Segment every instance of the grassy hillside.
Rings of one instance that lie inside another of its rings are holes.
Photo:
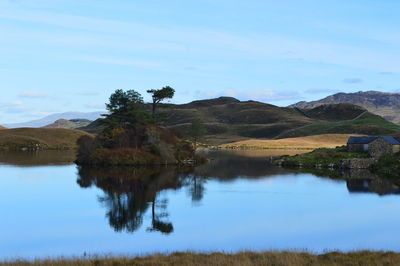
[[[286,138],[304,136],[314,135],[321,134],[352,134],[375,135],[398,135],[400,131],[400,127],[386,120],[381,117],[368,112],[366,112],[356,119],[354,120],[348,120],[337,122],[319,122],[299,128],[295,129],[285,132],[278,137],[281,138]]]
[[[13,129],[0,130],[0,150],[24,150],[47,149],[72,149],[77,147],[76,144],[77,139],[83,135],[88,135],[88,133],[82,131],[66,129],[46,128],[19,128]]]
[[[91,134],[98,134],[103,131],[105,127],[101,122],[102,119],[98,119],[85,126],[77,128],[79,130],[81,130],[87,132]]]
[[[313,119],[330,121],[334,122],[335,121],[351,120],[358,117],[367,111],[367,110],[362,107],[355,105],[343,103],[341,104],[334,104],[324,105],[318,106],[312,109],[297,109],[304,113],[308,117]]]
[[[373,115],[363,108],[350,104],[342,104],[324,105],[311,109],[285,108],[254,101],[242,101],[229,97],[221,97],[215,99],[196,101],[186,104],[179,105],[171,104],[161,104],[157,110],[165,117],[163,125],[181,131],[185,135],[189,136],[189,130],[191,123],[194,119],[200,119],[204,121],[208,133],[204,140],[211,144],[222,144],[254,138],[271,139],[314,135],[321,134],[334,134],[393,135],[400,131],[400,127],[388,122],[380,117]],[[91,124],[80,129],[95,134],[101,131],[101,126],[97,120]]]
[[[346,145],[349,136],[354,136],[354,134],[326,134],[322,135],[317,135],[302,137],[279,139],[274,140],[256,139],[252,139],[241,141],[220,145],[221,148],[228,148],[249,149],[253,148],[270,149],[306,149],[329,148],[333,148],[339,146]]]

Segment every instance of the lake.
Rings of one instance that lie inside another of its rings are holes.
[[[376,179],[366,172],[344,173],[340,175],[355,178],[349,181],[339,180],[335,172],[320,172],[310,173],[279,168],[269,164],[268,159],[272,152],[268,151],[202,151],[203,155],[210,159],[210,163],[194,168],[159,167],[143,168],[79,168],[73,164],[74,153],[66,151],[53,151],[33,153],[0,153],[0,259],[70,256],[80,256],[87,254],[137,255],[158,252],[188,251],[221,251],[232,252],[246,250],[258,251],[269,250],[305,250],[317,253],[334,250],[347,251],[364,249],[400,251],[400,247],[397,242],[400,237],[400,196],[398,187],[385,180]]]

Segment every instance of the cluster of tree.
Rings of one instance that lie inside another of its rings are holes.
[[[152,108],[152,114],[146,108],[142,96],[134,90],[122,91],[124,90],[117,90],[110,96],[109,101],[105,106],[109,113],[105,115],[104,121],[108,126],[108,128],[120,127],[129,128],[133,128],[140,125],[150,124],[155,123],[156,117],[156,111],[157,105],[166,99],[172,99],[174,95],[175,91],[172,87],[167,86],[157,90],[148,90],[147,92],[151,94],[153,99]]]
[[[124,148],[131,148],[137,151],[141,149],[149,153],[147,157],[148,161],[154,160],[150,154],[157,154],[157,146],[149,142],[148,133],[149,126],[157,124],[162,116],[162,114],[157,113],[157,107],[163,100],[173,98],[175,91],[172,87],[167,86],[157,90],[148,90],[147,92],[151,94],[152,100],[152,107],[150,112],[143,100],[143,97],[136,90],[117,90],[110,96],[109,101],[106,105],[108,112],[101,121],[104,125],[104,130],[94,138],[87,136],[81,138],[78,142],[79,147],[77,163],[85,164],[91,163],[97,164],[91,159],[94,153],[98,155],[97,151],[106,149],[113,150]],[[196,149],[198,140],[206,133],[204,125],[201,120],[194,120],[190,128],[189,133],[190,137],[193,141]],[[156,127],[157,134],[163,136],[165,141],[176,138],[175,133]],[[107,158],[103,159],[98,158],[98,160],[106,162]],[[187,147],[183,149],[176,147],[180,150],[188,151]],[[106,157],[103,152],[101,158]],[[134,163],[139,164],[143,162],[138,161]],[[146,157],[143,153],[140,158]],[[125,154],[130,152],[125,150]]]

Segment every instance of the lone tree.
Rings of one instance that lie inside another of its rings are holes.
[[[154,117],[156,111],[157,105],[158,104],[164,100],[169,98],[169,99],[173,98],[175,91],[172,87],[168,86],[166,86],[161,89],[157,90],[151,89],[153,90],[147,90],[148,93],[152,95],[152,113]]]
[[[116,126],[130,127],[134,127],[141,124],[146,124],[151,122],[151,117],[147,110],[144,108],[144,104],[143,99],[139,93],[133,90],[124,91],[119,89],[112,94],[109,99],[109,103],[106,104],[106,108],[109,112],[109,114],[105,115],[105,122],[109,124],[111,127]]]
[[[191,137],[193,140],[195,149],[197,148],[197,144],[198,140],[202,138],[207,132],[207,130],[205,127],[204,122],[200,119],[194,119],[191,124],[189,132]]]

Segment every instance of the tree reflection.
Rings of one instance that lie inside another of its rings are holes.
[[[400,194],[400,188],[388,180],[372,176],[369,172],[351,171],[342,172],[338,171],[330,171],[319,169],[302,169],[292,170],[280,168],[269,164],[265,158],[251,158],[221,152],[217,153],[210,153],[208,157],[213,159],[208,163],[194,168],[183,169],[176,167],[145,167],[129,168],[125,167],[113,168],[99,168],[83,167],[79,168],[79,176],[77,183],[84,188],[95,186],[101,189],[105,193],[98,199],[106,210],[106,216],[110,225],[116,232],[134,232],[147,222],[146,231],[151,232],[157,232],[168,235],[174,231],[174,226],[169,219],[168,200],[162,191],[169,190],[175,190],[185,188],[194,205],[202,201],[206,193],[206,185],[209,180],[217,180],[221,182],[229,182],[238,178],[247,179],[253,179],[273,177],[287,174],[291,175],[295,172],[311,173],[317,176],[337,179],[339,183],[346,179],[348,192],[363,192],[376,193],[380,195],[393,194]]]
[[[151,221],[147,228],[147,232],[159,232],[167,235],[174,231],[174,225],[169,221],[168,200],[162,197],[162,191],[170,189],[176,190],[185,187],[193,203],[198,205],[204,197],[207,180],[214,179],[221,181],[227,181],[239,178],[262,178],[289,171],[266,165],[265,159],[257,159],[217,152],[210,155],[214,159],[209,163],[194,168],[160,167],[141,167],[131,168],[127,167],[109,168],[98,168],[83,166],[79,168],[79,176],[77,183],[83,188],[95,186],[103,190],[104,195],[100,196],[99,200],[106,210],[106,215],[110,225],[118,232],[133,232],[137,230],[143,225],[145,214],[151,211]]]
[[[198,175],[194,173],[193,173],[189,175],[184,179],[184,184],[188,189],[188,193],[193,203],[198,203],[203,199],[205,191],[205,184],[207,180],[207,178],[203,176]]]
[[[157,231],[166,234],[173,232],[173,225],[167,220],[168,216],[167,208],[168,200],[158,200],[160,192],[167,189],[177,189],[182,187],[182,181],[179,176],[180,170],[176,168],[111,168],[103,169],[87,167],[81,167],[79,170],[79,177],[77,182],[80,186],[85,188],[95,186],[103,190],[104,194],[98,199],[107,210],[106,215],[111,226],[118,232],[124,231],[133,232],[137,230],[143,223],[143,217],[151,205],[151,224],[147,231]]]
[[[152,220],[151,227],[150,227],[146,230],[150,232],[157,231],[158,231],[165,234],[168,234],[173,232],[173,227],[172,223],[165,221],[161,220],[167,217],[168,217],[168,213],[166,212],[168,200],[167,199],[161,200],[163,201],[157,201],[155,197],[152,202]],[[160,212],[156,213],[156,208],[162,212]]]

